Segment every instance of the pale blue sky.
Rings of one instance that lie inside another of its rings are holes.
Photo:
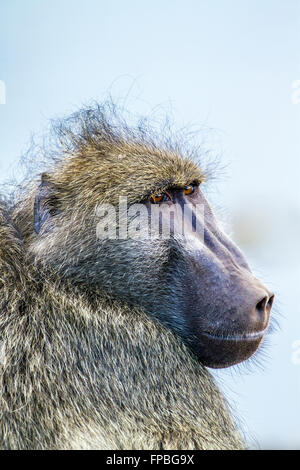
[[[269,353],[270,358],[263,373],[256,371],[245,377],[221,375],[225,386],[229,384],[240,414],[245,417],[251,432],[262,446],[300,446],[300,366],[291,365],[291,343],[300,338],[300,311],[296,296],[300,273],[299,237],[300,221],[300,105],[291,104],[292,83],[300,78],[300,0],[154,0],[150,2],[130,0],[0,0],[0,79],[6,83],[6,105],[0,105],[0,182],[15,171],[19,155],[25,150],[32,133],[39,133],[45,128],[48,118],[65,115],[93,99],[102,100],[109,93],[118,98],[128,95],[126,103],[131,112],[148,113],[158,105],[171,110],[177,125],[190,124],[214,128],[212,150],[222,154],[222,162],[227,165],[226,175],[212,197],[229,214],[246,214],[246,219],[257,223],[258,243],[255,249],[244,248],[253,261],[254,267],[262,272],[274,287],[285,317],[281,335],[277,334]],[[265,230],[258,224],[259,216],[265,219]]]

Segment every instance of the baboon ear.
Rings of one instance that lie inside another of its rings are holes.
[[[34,205],[34,229],[37,234],[40,232],[42,227],[45,222],[51,218],[55,209],[55,204],[56,198],[54,195],[54,189],[53,185],[49,180],[47,174],[42,174],[42,178],[41,183],[38,188],[35,198]]]

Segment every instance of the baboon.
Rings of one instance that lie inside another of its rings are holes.
[[[1,408],[0,445],[1,449],[243,449],[245,445],[223,397],[206,367],[227,367],[249,358],[258,348],[268,327],[273,295],[253,275],[241,252],[219,227],[201,188],[206,177],[205,170],[179,144],[163,137],[156,138],[142,126],[130,127],[107,105],[97,105],[81,110],[53,127],[57,137],[56,151],[48,151],[47,167],[0,207],[0,330]],[[101,239],[95,235],[99,217],[96,207],[105,202],[117,207],[120,196],[126,196],[129,204],[139,203],[149,212],[157,204],[162,214],[171,207],[175,212],[170,238],[159,237]],[[192,216],[190,227],[182,238],[176,237],[176,220],[187,203],[204,207],[204,217]],[[196,222],[203,228],[203,241],[194,229]]]

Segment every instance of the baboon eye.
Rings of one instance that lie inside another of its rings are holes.
[[[162,202],[165,202],[170,200],[170,197],[165,193],[158,193],[160,194],[156,194],[150,197],[150,202],[153,204],[158,204]]]
[[[185,195],[189,195],[193,193],[195,189],[195,186],[193,185],[189,185],[184,188],[184,193]]]

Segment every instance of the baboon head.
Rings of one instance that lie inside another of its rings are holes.
[[[157,145],[140,130],[133,132],[122,123],[114,124],[108,120],[101,107],[75,114],[68,123],[59,128],[62,156],[55,159],[55,165],[43,175],[27,206],[35,214],[23,221],[29,249],[36,261],[58,273],[60,277],[82,285],[87,293],[94,288],[136,306],[180,336],[196,354],[203,364],[214,368],[227,367],[245,360],[257,350],[267,330],[274,296],[252,273],[242,253],[221,229],[202,191],[202,185],[206,178],[205,171],[188,156],[169,143]],[[164,231],[164,221],[168,224],[168,237]]]

